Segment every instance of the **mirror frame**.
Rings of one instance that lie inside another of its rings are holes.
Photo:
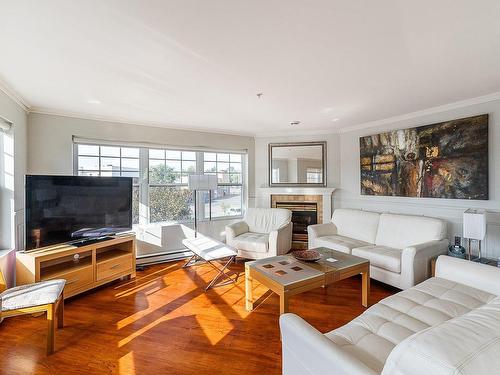
[[[301,142],[279,143],[268,143],[268,179],[270,187],[327,187],[327,141],[317,141],[315,142]],[[293,147],[296,146],[321,146],[322,154],[322,183],[291,183],[285,182],[273,183],[272,178],[272,153],[274,147]]]

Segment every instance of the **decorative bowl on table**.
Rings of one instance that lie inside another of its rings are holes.
[[[298,251],[293,251],[292,254],[297,260],[309,262],[313,262],[317,261],[321,259],[321,255],[318,251],[314,250],[296,250]]]

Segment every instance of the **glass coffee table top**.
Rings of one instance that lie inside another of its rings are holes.
[[[314,268],[303,262],[297,260],[291,256],[287,255],[283,255],[247,262],[246,266],[255,270],[264,275],[268,278],[282,285],[286,286],[298,283],[303,281],[314,280],[318,278],[324,278],[324,272]]]
[[[369,260],[349,254],[323,247],[313,249],[321,253],[321,259],[315,262],[304,262],[311,267],[326,273],[341,271],[346,269],[364,264],[369,262]]]
[[[314,262],[299,261],[291,255],[286,255],[267,258],[249,262],[248,261],[247,266],[263,274],[272,280],[284,286],[290,285],[304,281],[314,280],[323,277],[327,274],[341,271],[364,264],[368,264],[369,260],[322,247],[314,249],[321,254],[321,260]]]

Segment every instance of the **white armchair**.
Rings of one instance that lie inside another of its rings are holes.
[[[246,212],[244,219],[239,222],[226,226],[225,230],[226,234],[226,243],[238,250],[238,256],[250,259],[256,259],[285,254],[291,249],[292,237],[292,232],[291,211],[285,209],[269,208],[249,208]]]

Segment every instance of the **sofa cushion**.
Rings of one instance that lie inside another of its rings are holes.
[[[331,221],[337,228],[337,234],[343,236],[366,242],[374,245],[376,236],[380,215],[379,213],[350,209],[336,209],[333,214]]]
[[[391,353],[387,360],[383,371],[383,375],[454,374],[491,374],[493,369],[499,370],[500,366],[500,298],[498,297],[490,302],[459,317],[449,320],[431,328],[418,333],[400,343]]]
[[[328,338],[377,372],[381,372],[389,355],[396,345],[408,337],[431,326],[439,324],[452,318],[460,316],[493,300],[496,296],[477,289],[440,278],[431,278],[416,286],[386,298],[368,309],[361,315],[342,327],[326,334]]]
[[[401,256],[402,250],[388,247],[386,246],[369,245],[371,246],[366,246],[352,249],[352,255],[358,256],[369,260],[371,266],[379,267],[379,268],[396,273],[401,273]]]
[[[291,211],[287,209],[271,208],[247,208],[244,219],[249,228],[249,232],[262,233],[268,234],[273,231],[287,224],[291,221]]]
[[[331,235],[329,236],[324,236],[316,238],[313,243],[314,247],[324,247],[346,253],[350,254],[352,249],[357,247],[361,247],[370,245],[369,243],[351,238],[338,235]]]
[[[376,237],[374,242],[376,245],[392,247],[401,249],[410,246],[435,240],[441,240],[445,238],[447,234],[446,223],[442,220],[434,218],[419,216],[402,215],[392,214],[381,214]]]
[[[268,252],[269,248],[269,235],[260,233],[246,232],[234,238],[231,245],[239,250],[251,251],[256,252]]]

